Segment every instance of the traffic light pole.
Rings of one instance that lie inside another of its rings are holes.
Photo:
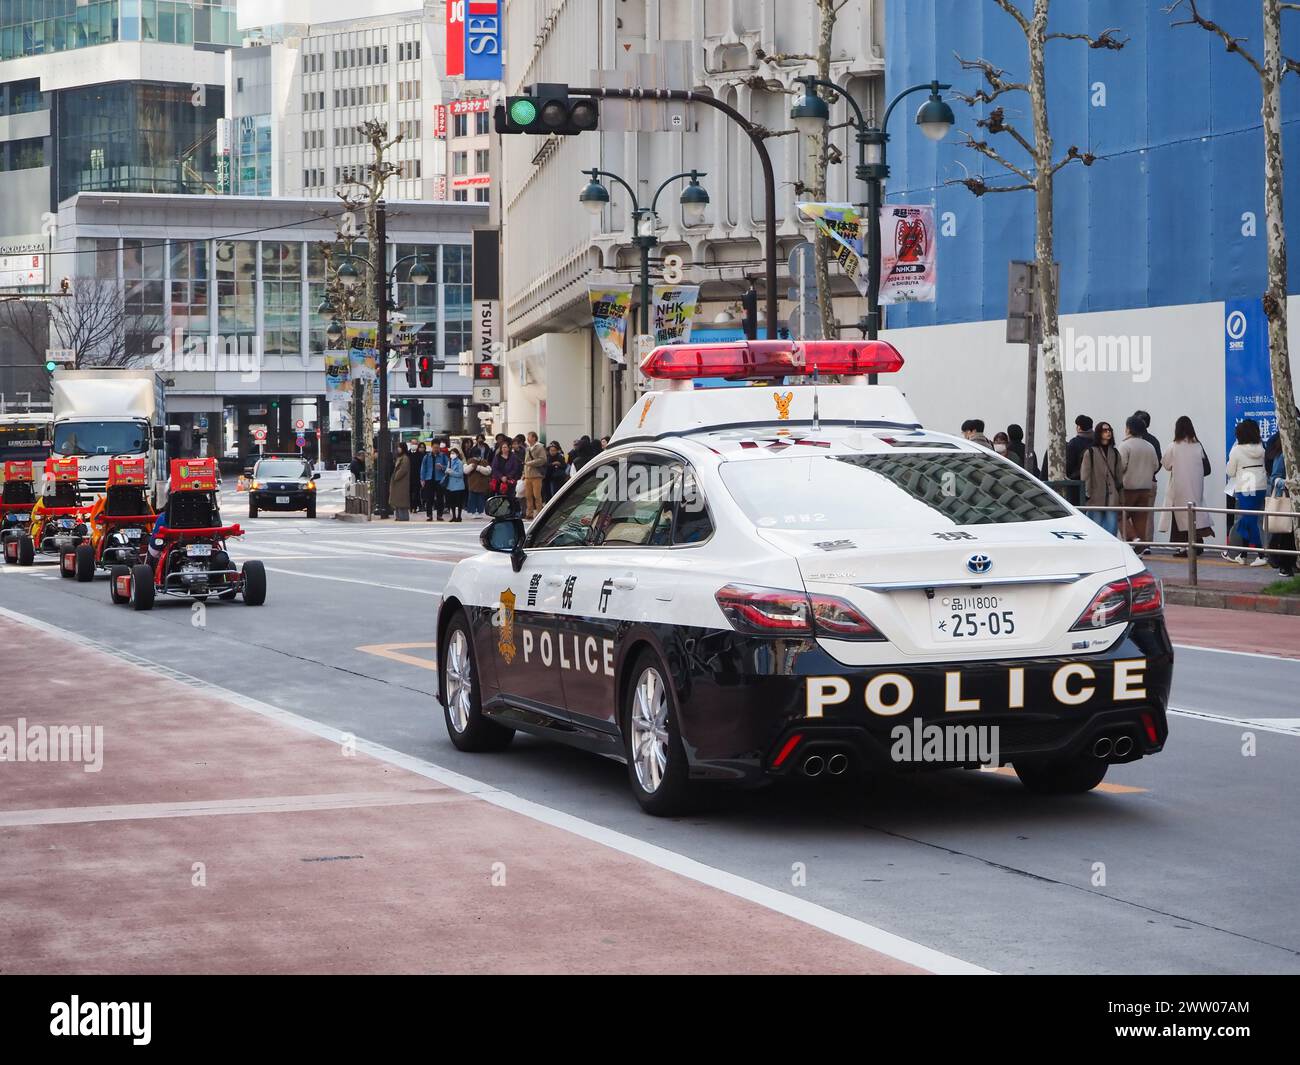
[[[711,96],[688,90],[662,89],[576,88],[570,87],[568,91],[570,95],[600,98],[666,100],[674,100],[703,104],[721,112],[745,131],[758,155],[763,172],[765,205],[765,301],[768,337],[775,338],[777,330],[777,267],[776,200],[774,172],[770,156],[765,145],[766,131],[751,122],[736,109]],[[643,256],[648,257],[648,249],[643,249]]]

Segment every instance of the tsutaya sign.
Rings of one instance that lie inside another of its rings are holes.
[[[474,402],[482,404],[498,403],[501,398],[501,387],[499,382],[500,322],[499,302],[494,300],[476,300],[474,304],[475,356],[476,370],[474,382]],[[486,372],[485,367],[493,367],[491,372]]]

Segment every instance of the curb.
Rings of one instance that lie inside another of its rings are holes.
[[[336,512],[333,516],[334,520],[359,523],[371,521],[370,515]]]
[[[1165,602],[1175,605],[1248,611],[1300,617],[1300,597],[1268,595],[1218,591],[1203,588],[1165,585]]]

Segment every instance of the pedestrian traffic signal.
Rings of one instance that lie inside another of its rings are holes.
[[[524,95],[507,97],[505,104],[495,107],[495,129],[499,134],[574,135],[597,129],[599,118],[599,106],[596,99],[585,97],[570,97],[568,85],[543,83],[524,87]]]
[[[420,356],[418,360],[419,380],[419,385],[423,388],[432,388],[433,384],[433,373],[432,358],[429,356]]]
[[[405,359],[405,370],[407,386],[413,388],[417,386],[417,373],[416,360],[414,356],[407,356]]]

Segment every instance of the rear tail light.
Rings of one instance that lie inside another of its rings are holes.
[[[878,641],[885,638],[868,619],[850,603],[838,597],[736,585],[728,585],[718,591],[715,598],[731,625],[738,631],[759,635],[811,636],[815,633],[829,639]]]
[[[1083,613],[1072,627],[1071,631],[1105,627],[1137,618],[1157,614],[1163,609],[1162,587],[1159,579],[1146,570],[1134,576],[1109,583],[1099,590]]]

